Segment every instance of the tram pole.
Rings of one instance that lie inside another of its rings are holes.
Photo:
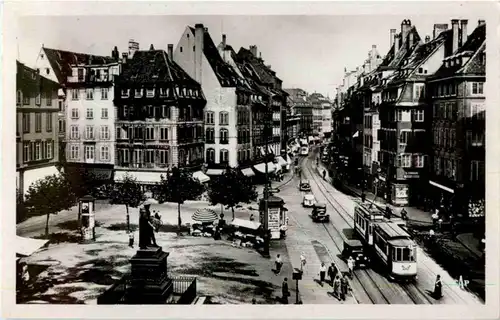
[[[268,204],[269,196],[269,181],[268,162],[269,130],[269,111],[271,106],[271,102],[272,96],[270,96],[266,108],[264,115],[265,149],[265,181],[263,194],[264,206],[264,228],[265,232],[264,237],[264,245],[263,256],[268,257],[270,256],[269,252],[270,240],[270,235],[268,222],[269,222]]]

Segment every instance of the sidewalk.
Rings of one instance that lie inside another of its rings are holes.
[[[483,253],[480,249],[481,240],[474,237],[473,233],[464,233],[456,236],[456,240],[459,242],[470,251],[479,258],[482,257]]]

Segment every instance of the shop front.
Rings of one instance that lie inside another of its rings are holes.
[[[153,172],[149,171],[115,171],[114,178],[114,183],[122,183],[127,176],[128,176],[136,180],[137,183],[141,185],[141,189],[145,192],[154,192],[154,186],[161,182],[161,176],[167,179],[168,171],[157,171]]]

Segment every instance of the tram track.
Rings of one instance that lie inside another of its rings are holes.
[[[359,273],[365,282],[369,278],[370,288],[373,284],[379,294],[378,297],[370,297],[373,303],[381,304],[385,299],[385,303],[398,304],[431,304],[432,302],[425,292],[424,292],[414,284],[402,284],[397,287],[391,284],[387,278],[381,278],[375,271],[367,269],[361,269]],[[313,170],[311,164],[311,159],[309,158],[304,163],[304,167],[309,174],[316,185],[327,201],[338,215],[348,226],[352,228],[351,222],[352,218],[347,210],[335,198],[331,197],[331,192],[328,191],[324,185],[325,181],[320,178]],[[340,250],[339,245],[335,241],[330,231],[327,226],[331,225],[336,232],[340,235],[343,233],[332,223],[327,224],[323,223],[323,226],[336,246]],[[392,301],[390,297],[397,297],[397,301]],[[390,294],[385,292],[390,290]]]

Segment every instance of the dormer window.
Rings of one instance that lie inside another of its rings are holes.
[[[455,62],[455,60],[451,60],[450,62],[450,66],[454,66]]]
[[[177,95],[181,94],[180,93],[180,89],[177,85],[175,88],[175,90]]]
[[[146,95],[149,99],[150,98],[154,97],[154,89],[146,89]]]
[[[137,99],[138,98],[142,97],[142,90],[140,89],[135,89],[135,91],[134,95]]]
[[[121,92],[121,97],[124,98],[128,98],[129,96],[129,89],[122,89]]]

